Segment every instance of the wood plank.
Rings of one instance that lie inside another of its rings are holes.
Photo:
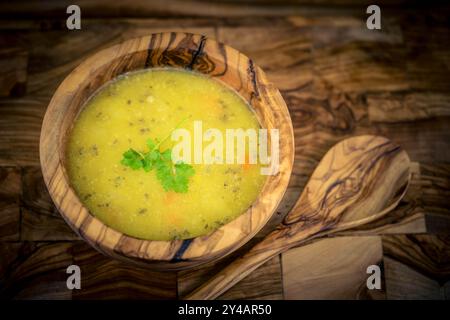
[[[367,94],[368,114],[370,121],[375,122],[404,122],[425,119],[429,119],[433,117],[446,116],[450,116],[450,96],[447,94],[431,92],[402,92],[398,93]]]
[[[26,97],[17,99],[0,99],[0,166],[33,165],[39,165],[39,153],[38,155],[39,143],[40,129],[46,106],[47,99],[32,97]]]
[[[79,239],[78,235],[70,228],[57,211],[50,214],[36,212],[24,207],[22,210],[21,231],[21,240],[28,241],[51,241],[72,240]]]
[[[439,118],[423,120],[414,122],[387,124],[373,124],[369,127],[365,128],[359,128],[355,130],[355,134],[374,134],[384,136],[389,138],[401,145],[409,154],[411,160],[421,162],[446,162],[450,161],[450,132],[448,129],[450,125],[450,117],[439,117]]]
[[[403,15],[401,23],[405,41],[405,46],[407,57],[406,66],[409,77],[410,88],[414,90],[430,90],[448,92],[450,88],[450,84],[448,80],[448,74],[450,70],[450,66],[448,62],[450,59],[450,49],[447,44],[450,36],[450,30],[448,26],[448,22],[444,14],[431,10],[427,10],[423,13],[409,14]]]
[[[250,275],[220,296],[218,299],[223,300],[231,300],[235,299],[248,300],[283,299],[283,294],[280,258],[278,256],[273,258],[257,269]],[[232,258],[227,258],[215,263],[210,263],[203,267],[192,270],[180,271],[178,274],[178,293],[179,297],[185,296],[203,283],[236,257],[235,253]]]
[[[0,74],[0,97],[17,97],[22,96],[26,93],[27,79],[28,57],[28,52],[24,43],[13,33],[0,33],[0,70],[3,70]]]
[[[7,241],[19,240],[20,236],[20,208],[19,203],[22,192],[21,183],[21,170],[17,167],[0,167],[0,241]]]
[[[22,48],[13,46],[10,44],[6,44],[2,41],[0,41],[0,70],[3,70],[0,74],[0,97],[11,96],[24,96],[26,89],[28,58],[28,52]]]
[[[443,290],[443,296],[445,300],[450,300],[450,281],[449,281],[445,284],[444,284],[443,288],[442,292]]]
[[[9,201],[0,200],[0,241],[11,240],[19,240],[20,236],[20,208],[18,203]]]
[[[282,278],[280,259],[280,256],[273,258],[256,270],[248,277],[237,285],[231,288],[219,297],[220,300],[267,300],[272,300],[283,299]]]
[[[25,167],[23,170],[23,185],[22,210],[21,233],[21,240],[36,241],[75,240],[79,238],[73,230],[68,226],[55,207],[46,188],[41,172],[40,167]]]
[[[0,277],[0,297],[3,299],[70,299],[72,292],[67,289],[66,282],[67,277],[66,268],[72,264],[72,257],[71,252],[72,244],[66,242],[54,243],[8,242],[0,242]]]
[[[387,300],[420,300],[429,299],[434,300],[439,299],[443,299],[444,297],[441,290],[441,287],[438,282],[429,278],[409,267],[393,259],[385,257],[384,259],[385,271],[386,293]]]
[[[80,267],[82,276],[82,289],[73,291],[73,299],[175,299],[177,295],[176,273],[170,272],[156,272],[128,263],[124,263],[105,256],[95,250],[84,241],[74,242],[73,253],[74,263]]]
[[[369,30],[366,25],[366,20],[361,18],[361,16],[345,16],[319,17],[311,21],[307,20],[306,26],[312,26],[313,46],[315,50],[334,46],[348,44],[354,42],[389,44],[392,45],[403,43],[403,33],[398,21],[398,15],[383,12],[383,17],[382,30]],[[292,17],[288,19],[294,23],[300,21],[300,25],[306,24],[304,19],[300,20],[300,17]]]
[[[277,16],[284,16],[300,14],[316,15],[325,13],[342,13],[344,8],[346,12],[359,12],[364,13],[368,3],[361,0],[356,3],[349,0],[335,0],[331,2],[313,0],[277,1],[225,1],[215,0],[206,2],[197,0],[155,0],[151,1],[129,0],[126,6],[106,0],[99,0],[93,1],[81,0],[76,3],[82,8],[83,15],[87,17],[119,17],[123,16],[144,17],[191,16],[234,17]],[[42,1],[40,6],[34,5],[33,1],[27,0],[15,5],[5,2],[0,7],[1,16],[7,16],[14,15],[21,18],[38,17],[53,17],[66,18],[65,9],[72,3],[68,1]],[[376,3],[388,6],[403,4],[404,0],[389,1],[385,0]]]
[[[295,27],[289,26],[274,26],[268,30],[266,27],[259,26],[257,27],[223,27],[219,26],[217,30],[217,39],[235,48],[248,56],[265,71],[269,79],[281,90],[301,90],[302,88],[311,84],[313,68],[312,59],[312,45],[311,34],[308,28]]]
[[[388,91],[401,91],[409,89],[408,78],[406,70],[406,54],[403,45],[387,43],[364,41],[352,41],[352,42],[341,44],[334,44],[330,46],[314,49],[314,70],[318,78],[322,81],[341,91],[347,92]],[[379,53],[375,56],[373,52]]]
[[[382,237],[383,243],[383,252],[386,257],[397,260],[427,277],[437,281],[443,285],[448,279],[450,275],[450,237],[447,233],[446,235],[387,235]]]
[[[378,220],[363,227],[346,231],[340,232],[339,236],[356,236],[379,235],[402,234],[420,234],[424,233],[433,234],[448,234],[450,227],[450,217],[426,213],[420,208],[412,208],[413,212],[409,206],[406,210],[403,203],[399,208],[396,209],[385,218]]]
[[[0,167],[0,199],[5,200],[3,199],[14,200],[19,200],[19,198],[22,194],[21,171],[21,167]]]
[[[345,14],[349,14],[366,18],[365,10],[369,4],[364,0],[283,0],[279,1],[269,0],[212,0],[208,1],[194,0],[155,0],[151,1],[129,0],[126,6],[106,0],[81,0],[76,3],[82,8],[83,16],[89,17],[116,18],[125,16],[130,17],[158,17],[162,18],[173,17],[203,17],[207,16],[219,18],[224,17],[247,18],[270,16],[272,17],[298,15],[314,16],[321,15],[332,15],[339,16]],[[13,5],[6,2],[0,6],[0,16],[7,17],[13,15],[22,18],[47,18],[51,17],[66,18],[65,9],[72,3],[68,0],[62,1],[41,1],[41,6],[35,6],[32,0],[23,0],[19,4]],[[410,2],[403,0],[382,0],[377,2],[383,9],[383,14],[390,12],[398,14],[407,11],[425,10],[419,2]],[[429,7],[439,11],[448,10],[441,2],[436,4],[432,2]]]
[[[318,240],[308,245],[292,249],[282,254],[283,284],[285,299],[385,299],[384,283],[381,290],[368,290],[366,283],[369,276],[366,272],[367,267],[371,265],[378,265],[382,268],[382,251],[381,238],[376,237],[340,237]]]

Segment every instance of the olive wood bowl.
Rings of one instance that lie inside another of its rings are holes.
[[[40,142],[40,159],[44,180],[54,203],[65,220],[78,235],[102,253],[118,259],[140,263],[157,270],[177,270],[191,268],[221,258],[242,246],[256,234],[267,222],[275,212],[287,188],[293,165],[294,151],[293,129],[289,113],[285,103],[278,90],[268,81],[264,72],[247,57],[233,48],[200,35],[184,33],[160,33],[129,40],[100,51],[85,60],[66,77],[53,96],[46,112],[42,127]],[[66,142],[75,121],[86,102],[103,84],[124,73],[131,71],[157,67],[173,67],[196,71],[223,82],[240,94],[254,110],[262,128],[279,129],[279,170],[277,174],[268,176],[260,194],[250,207],[238,217],[207,235],[186,240],[158,241],[143,240],[126,235],[109,227],[90,213],[80,200],[70,183],[66,170]]]

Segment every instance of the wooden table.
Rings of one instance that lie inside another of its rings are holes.
[[[245,251],[248,246],[223,261],[197,270],[174,273],[157,273],[113,260],[95,251],[72,232],[54,208],[43,183],[39,165],[38,147],[41,122],[51,96],[64,77],[85,58],[100,49],[130,38],[163,31],[183,31],[203,34],[227,43],[248,55],[267,72],[269,79],[278,86],[289,107],[295,130],[296,155],[294,172],[288,192],[276,215],[259,237],[274,227],[287,212],[320,159],[333,144],[349,136],[368,133],[383,135],[401,144],[413,161],[413,180],[406,198],[394,212],[385,218],[359,230],[346,231],[334,238],[322,239],[274,258],[223,295],[222,299],[273,299],[322,298],[365,299],[430,298],[442,299],[450,297],[450,116],[450,28],[448,8],[426,8],[382,7],[382,30],[368,30],[365,26],[365,7],[360,0],[348,7],[348,1],[333,1],[333,7],[322,5],[323,1],[284,1],[277,5],[261,0],[244,5],[229,1],[208,3],[192,1],[150,2],[130,1],[128,7],[119,7],[112,1],[79,1],[82,11],[82,31],[67,31],[65,24],[65,2],[45,1],[39,7],[31,0],[19,4],[0,3],[0,297],[4,299],[109,299],[113,298],[172,299],[182,296],[201,283],[230,260]],[[383,276],[382,290],[368,290],[366,268],[373,263],[382,266]],[[66,288],[66,268],[72,264],[80,265],[82,272],[82,289],[71,291]]]

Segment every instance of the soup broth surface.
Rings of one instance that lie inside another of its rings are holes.
[[[148,139],[163,139],[181,122],[180,127],[189,130],[194,138],[193,121],[202,121],[203,133],[209,128],[219,129],[225,138],[225,129],[260,129],[259,123],[247,104],[238,94],[220,82],[194,72],[174,69],[151,69],[121,76],[99,90],[86,104],[76,121],[70,135],[67,150],[68,173],[72,185],[81,200],[90,212],[110,227],[133,237],[151,240],[186,239],[206,234],[237,217],[249,207],[261,191],[265,178],[260,172],[261,164],[191,164],[195,171],[189,182],[188,193],[179,193],[164,190],[154,171],[134,170],[121,164],[122,154],[130,148],[140,151],[148,151],[146,143]],[[168,139],[159,147],[162,151],[178,143]]]

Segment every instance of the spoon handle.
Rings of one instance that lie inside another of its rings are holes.
[[[210,280],[185,297],[183,298],[186,300],[208,300],[216,298],[247,276],[261,265],[272,258],[275,255],[279,253],[277,249],[272,249],[272,250],[255,254],[251,251],[239,258],[223,269]]]
[[[293,248],[315,239],[321,237],[352,228],[357,225],[353,224],[345,224],[338,228],[325,228],[323,223],[317,223],[305,228],[280,228],[275,230],[270,233],[261,241],[253,247],[245,254],[235,260],[216,274],[202,285],[186,296],[182,299],[189,300],[200,300],[215,299],[246,277],[260,266],[275,256]],[[399,203],[408,189],[405,187],[399,197],[383,210],[361,221],[358,225],[361,225],[371,222],[383,216],[394,209]]]
[[[280,229],[274,230],[245,254],[234,261],[224,268],[211,279],[185,297],[186,300],[195,300],[214,299],[216,298],[247,276],[260,266],[275,256],[299,244],[304,240],[309,240],[316,233],[320,230],[321,225],[315,225],[310,228],[304,229],[295,235],[296,240],[295,242],[283,240],[286,229]]]
[[[299,228],[280,228],[275,230],[270,233],[261,241],[253,247],[245,254],[235,260],[216,274],[202,285],[186,296],[182,299],[189,300],[204,300],[215,299],[246,277],[260,266],[275,256],[293,248],[315,239],[354,227],[356,225],[350,224],[345,224],[338,228],[326,228],[323,223],[313,223],[306,227]],[[403,192],[393,203],[383,210],[362,221],[359,225],[371,222],[383,216],[397,206],[406,191],[406,187]]]

